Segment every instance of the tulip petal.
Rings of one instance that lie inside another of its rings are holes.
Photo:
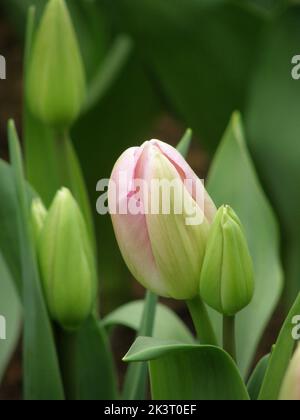
[[[134,277],[145,287],[160,295],[166,296],[167,294],[164,284],[159,275],[153,254],[145,217],[141,210],[141,214],[134,215],[130,214],[120,214],[117,210],[117,214],[111,214],[114,229],[121,253],[129,269]],[[136,170],[142,151],[140,148],[132,148],[125,151],[116,164],[112,172],[111,181],[115,182],[117,189],[109,188],[109,209],[115,208],[115,201],[117,201],[116,209],[127,208],[129,200],[135,199],[130,193],[134,192],[134,181],[136,174]],[[127,177],[127,186],[120,184],[120,174]],[[116,191],[118,196],[116,198],[111,194]]]
[[[175,214],[175,207],[174,194],[170,193],[171,210],[169,214],[153,214],[152,212],[146,215],[147,225],[155,261],[168,289],[168,295],[176,299],[190,299],[196,296],[198,292],[200,274],[204,253],[205,244],[208,236],[209,226],[204,218],[202,224],[195,226],[188,226],[186,221],[189,216],[183,207],[181,214]],[[177,181],[174,185],[178,185],[181,191],[177,191],[179,197],[182,192],[183,200],[201,212],[196,203],[182,184],[182,180],[178,172],[168,159],[153,146],[148,156],[149,166],[150,169],[148,175],[149,179],[167,180],[172,182]]]
[[[192,181],[192,189],[187,184],[187,188],[193,198],[198,204],[202,209],[203,205],[203,197],[197,197],[196,190],[197,183],[201,183],[200,190],[204,190],[204,210],[205,216],[210,224],[213,221],[217,210],[215,205],[211,198],[205,189],[202,185],[202,181],[198,177],[180,153],[174,148],[168,144],[158,140],[151,140],[150,144],[156,145],[161,151],[177,169],[180,175],[183,173],[184,174],[184,178]]]

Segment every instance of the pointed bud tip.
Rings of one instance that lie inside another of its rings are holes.
[[[254,292],[254,278],[253,265],[251,257],[243,227],[237,215],[230,206],[221,206],[218,211],[212,225],[205,254],[200,283],[200,293],[204,301],[215,310],[225,315],[232,316],[243,309],[251,302]]]

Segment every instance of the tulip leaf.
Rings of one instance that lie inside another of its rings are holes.
[[[191,144],[193,133],[191,129],[187,129],[181,140],[177,146],[177,150],[182,154],[182,156],[186,158],[189,152]]]
[[[299,30],[300,12],[300,5],[295,5],[273,19],[266,28],[258,62],[251,82],[249,86],[249,101],[245,118],[246,127],[250,146],[259,172],[278,215],[283,229],[284,242],[282,246],[283,251],[286,277],[286,299],[288,308],[292,305],[300,289],[300,239],[300,222],[299,224],[300,192],[299,185],[295,180],[300,180],[300,167],[299,163],[300,149],[299,137],[300,129],[299,119],[300,97],[300,82],[292,78],[292,71],[295,66],[292,62],[292,58],[299,53],[300,34]]]
[[[167,340],[175,340],[184,343],[194,343],[194,339],[191,333],[181,320],[173,311],[163,304],[158,304],[155,319],[153,331],[153,337],[160,340],[166,339]],[[104,326],[109,329],[119,325],[127,327],[136,331],[139,329],[144,307],[144,301],[133,301],[117,309],[105,317],[103,321],[102,320]]]
[[[279,254],[279,235],[275,216],[260,185],[257,175],[246,145],[240,116],[237,112],[233,117],[215,157],[209,175],[208,189],[217,206],[228,204],[236,211],[244,226],[254,264],[255,278],[255,292],[253,300],[247,308],[237,315],[237,350],[239,366],[245,375],[248,371],[258,344],[266,326],[280,298],[282,289],[282,272]],[[212,311],[215,323],[221,332],[221,317]]]
[[[19,335],[21,324],[21,307],[19,299],[12,276],[0,251],[0,384],[8,363],[16,346]],[[1,201],[2,203],[2,196]]]
[[[116,399],[117,395],[116,377],[115,375],[112,357],[106,332],[104,328],[99,324],[95,318],[90,317],[83,325],[78,334],[78,357],[77,364],[79,381],[78,396],[80,400],[112,400]]]
[[[125,378],[122,396],[122,399],[127,400],[141,400],[145,399],[146,394],[147,380],[147,365],[144,363],[137,363],[135,364],[130,364],[127,370]],[[140,324],[137,331],[137,335],[147,336],[151,337],[153,333],[153,329],[154,325],[158,298],[155,294],[150,291],[147,291],[143,310],[142,315],[140,319]]]
[[[139,337],[133,345],[124,359],[126,362],[134,362],[149,361],[150,377],[151,375],[152,398],[155,400],[249,400],[248,393],[240,375],[233,361],[222,349],[211,346],[203,346],[196,344],[184,344],[172,341],[162,341],[151,338],[143,337]]]
[[[14,182],[13,173],[9,165],[1,159],[0,162],[0,199],[1,203],[0,210],[0,225],[1,229],[0,242],[0,250],[14,281],[19,294],[21,294],[21,262],[18,238],[17,213],[17,202]]]
[[[253,372],[248,382],[247,388],[250,396],[251,400],[258,400],[259,395],[261,388],[266,372],[270,359],[270,355],[267,355],[261,359],[258,363]]]
[[[277,400],[279,396],[281,386],[295,347],[296,342],[292,334],[292,330],[294,326],[292,319],[300,314],[300,292],[295,302],[286,319],[276,343],[273,349],[259,396],[259,400]]]
[[[15,187],[17,195],[18,222],[22,267],[22,301],[25,315],[24,324],[24,339],[23,363],[24,375],[24,397],[28,400],[60,400],[64,398],[64,394],[56,351],[51,323],[49,319],[47,310],[42,290],[30,221],[29,207],[30,203],[26,192],[21,153],[18,139],[14,125],[11,120],[8,129],[9,145],[11,162],[15,181]]]

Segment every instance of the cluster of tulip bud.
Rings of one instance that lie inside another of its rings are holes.
[[[200,295],[207,304],[224,315],[233,316],[249,304],[253,296],[254,288],[253,266],[242,224],[233,210],[227,206],[223,206],[217,211],[214,204],[206,191],[204,193],[204,200],[198,200],[193,187],[188,190],[186,180],[190,180],[192,186],[201,182],[177,150],[162,142],[154,140],[144,143],[140,148],[131,148],[122,155],[114,167],[111,179],[114,183],[119,183],[119,173],[126,174],[132,189],[132,193],[121,193],[124,186],[119,185],[118,205],[124,208],[124,202],[131,200],[135,195],[141,210],[143,206],[143,195],[136,195],[135,187],[137,178],[142,179],[150,184],[153,179],[173,181],[177,180],[174,186],[184,190],[184,196],[198,212],[203,214],[202,223],[191,225],[186,223],[188,215],[183,211],[178,215],[174,210],[174,203],[169,214],[141,212],[137,215],[112,212],[112,219],[117,240],[124,259],[133,276],[144,286],[160,296],[183,300],[190,300]],[[111,208],[116,209],[114,189],[109,190],[109,204]]]
[[[140,147],[128,149],[120,158],[114,168],[111,178],[119,190],[118,203],[114,201],[112,184],[109,188],[109,207],[114,209],[126,205],[128,201],[134,199],[136,180],[140,179],[149,184],[153,180],[175,182],[174,187],[187,205],[183,206],[182,212],[175,212],[176,200],[170,198],[170,213],[166,214],[160,211],[125,214],[112,211],[112,220],[121,252],[131,272],[140,283],[160,296],[189,301],[200,295],[208,305],[225,315],[232,316],[249,304],[253,295],[254,287],[252,262],[241,222],[231,208],[223,206],[218,211],[205,189],[201,197],[196,194],[196,187],[201,182],[177,150],[163,142],[155,140],[145,143]],[[83,218],[77,205],[69,191],[63,189],[57,195],[48,213],[39,202],[33,204],[34,232],[38,247],[45,294],[50,312],[54,319],[67,328],[76,327],[90,312],[96,293],[96,277],[92,252]],[[27,97],[32,113],[46,124],[57,130],[67,130],[79,114],[85,96],[85,78],[83,65],[74,29],[64,0],[49,0],[33,41],[27,79]],[[191,213],[186,209],[194,209],[200,217],[201,223],[186,223]],[[132,191],[124,192],[119,173],[125,173]],[[137,207],[141,209],[146,206],[145,196],[137,198]],[[153,203],[156,198],[149,193],[147,199]]]

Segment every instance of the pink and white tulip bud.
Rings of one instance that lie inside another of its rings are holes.
[[[124,259],[133,276],[144,286],[160,296],[183,300],[191,299],[198,295],[201,269],[210,226],[216,212],[216,208],[206,192],[202,183],[178,151],[167,144],[157,140],[152,140],[139,147],[131,148],[124,152],[117,162],[113,170],[108,191],[110,212],[117,240]]]
[[[279,400],[284,401],[300,401],[300,343],[291,361],[285,377],[282,386],[280,394]]]

